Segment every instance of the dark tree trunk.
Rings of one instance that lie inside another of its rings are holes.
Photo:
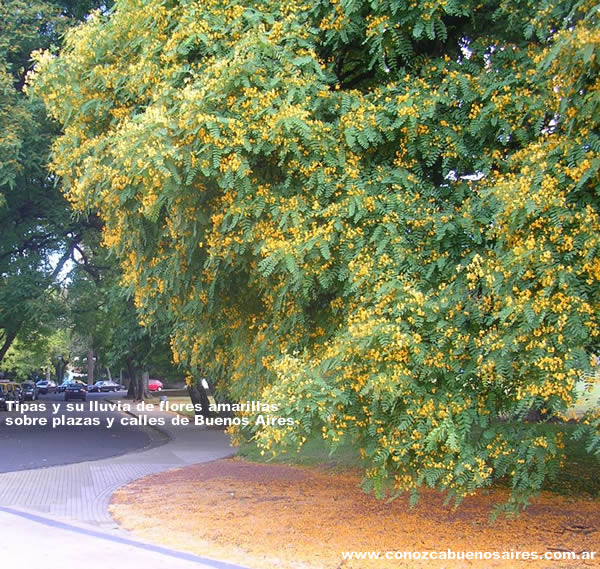
[[[58,360],[54,365],[57,383],[62,383],[64,379],[64,374],[66,369],[70,362],[61,356],[60,356]]]
[[[94,364],[95,366],[94,357],[94,352],[92,348],[88,348],[87,355],[88,378],[88,385],[94,385]]]
[[[148,385],[149,381],[149,372],[144,370],[140,376],[140,384],[139,386],[141,397],[138,399],[143,400],[146,398],[150,397]]]
[[[17,335],[17,330],[8,333],[0,349],[0,362],[2,361],[15,339]]]
[[[127,369],[129,377],[128,389],[127,393],[126,398],[136,400],[136,376],[137,372],[136,367],[133,362],[129,357],[126,362],[127,364]]]
[[[191,400],[194,405],[201,405],[202,409],[201,411],[196,411],[195,414],[197,415],[201,415],[208,418],[217,416],[216,414],[209,410],[210,404],[207,394],[200,381],[198,381],[192,385],[188,386],[188,391]]]
[[[138,370],[134,377],[134,400],[138,401],[142,401],[146,398],[150,397],[148,388],[149,372],[144,370],[141,374]]]

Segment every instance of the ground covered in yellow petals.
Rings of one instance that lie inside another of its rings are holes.
[[[551,568],[600,567],[599,560],[554,561],[478,560],[433,561],[429,560],[343,560],[342,552],[348,551],[457,552],[577,552],[600,550],[600,503],[595,499],[564,497],[546,491],[517,519],[500,518],[490,526],[489,514],[495,503],[506,499],[505,490],[496,489],[468,498],[457,511],[443,504],[443,497],[434,492],[425,492],[416,507],[410,509],[407,497],[388,503],[364,494],[358,487],[359,475],[330,470],[274,464],[259,464],[236,459],[225,459],[146,477],[118,490],[112,498],[111,513],[122,526],[136,535],[159,544],[190,551],[202,556],[226,560],[254,568],[355,569],[403,567]]]

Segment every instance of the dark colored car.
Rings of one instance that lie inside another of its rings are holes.
[[[33,382],[25,382],[21,384],[22,394],[22,400],[29,400],[34,401],[38,399],[39,391],[37,385]]]
[[[50,380],[42,380],[36,383],[38,387],[40,395],[41,394],[47,394],[47,393],[56,391],[56,384],[54,381]]]
[[[69,384],[73,383],[73,380],[66,380],[61,383],[61,384],[57,386],[57,392],[61,393],[64,392]]]
[[[118,390],[119,388],[119,384],[109,380],[105,381],[102,381],[97,383],[100,392],[107,392],[111,391],[113,392]]]
[[[65,395],[65,401],[72,399],[80,399],[85,400],[87,395],[87,390],[85,384],[81,382],[73,381],[74,382],[69,382],[64,391]]]

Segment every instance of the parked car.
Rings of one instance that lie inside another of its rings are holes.
[[[18,402],[22,402],[22,391],[18,384],[8,381],[2,381],[0,384],[0,409],[7,411],[8,407],[7,402],[10,401]]]
[[[159,380],[155,379],[149,379],[148,384],[148,389],[150,392],[161,391],[164,387],[163,383]]]
[[[119,384],[116,383],[110,380],[105,380],[107,381],[98,382],[101,383],[100,388],[99,388],[101,392],[117,391],[119,388]]]
[[[51,392],[55,392],[57,387],[55,382],[51,380],[42,380],[37,382],[38,389],[40,394],[46,394]]]
[[[28,381],[21,384],[22,394],[22,400],[29,400],[34,401],[38,399],[39,389],[35,383],[30,381]]]
[[[65,401],[72,399],[81,399],[85,401],[87,394],[86,384],[76,381],[69,382],[64,391],[65,395]]]
[[[88,387],[88,392],[105,392],[116,391],[119,389],[119,385],[113,381],[107,380],[102,380],[97,382],[93,385]]]

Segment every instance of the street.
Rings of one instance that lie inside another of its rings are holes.
[[[166,426],[159,432],[149,428],[151,442],[142,450],[136,450],[147,442],[143,431],[133,426],[121,427],[119,419],[135,417],[115,412],[69,413],[71,418],[102,416],[102,427],[29,427],[21,428],[1,426],[0,461],[5,472],[0,473],[0,524],[5,530],[0,545],[0,557],[4,563],[17,569],[34,567],[57,568],[85,566],[90,569],[104,569],[123,562],[133,567],[186,569],[194,567],[220,569],[245,569],[238,566],[172,549],[137,539],[120,530],[108,510],[110,499],[115,490],[132,481],[154,473],[231,456],[236,451],[230,445],[229,437],[222,431],[205,429],[191,425],[175,427],[168,420],[174,415],[155,410],[144,414],[157,419],[162,417]],[[52,420],[52,404],[61,403],[57,415],[67,411],[61,394],[53,394],[40,399],[50,409],[43,415]],[[115,394],[90,394],[88,399],[104,402]],[[106,418],[115,418],[114,426],[109,430],[104,426]],[[7,416],[19,417],[15,411],[1,415],[3,423]],[[28,460],[32,465],[28,470],[22,467]],[[44,455],[38,459],[35,455],[36,450]],[[20,458],[11,455],[14,451]]]
[[[67,412],[63,393],[53,393],[41,396],[35,403],[46,403],[46,412],[28,413],[33,418],[46,417],[50,425],[6,426],[6,417],[17,418],[21,416],[18,411],[0,412],[0,472],[9,472],[99,459],[121,454],[145,447],[150,439],[143,429],[129,425],[125,426],[120,424],[121,413],[112,411],[97,413],[89,412],[87,402],[84,411]],[[76,425],[67,425],[51,427],[53,417],[63,415],[83,420]],[[87,401],[113,399],[120,398],[124,392],[118,393],[89,393]],[[106,417],[115,419],[111,428],[107,429],[104,421]],[[103,417],[99,425],[87,424],[95,417]],[[60,411],[54,415],[52,410],[53,404],[60,404]],[[71,403],[82,403],[78,400]]]

